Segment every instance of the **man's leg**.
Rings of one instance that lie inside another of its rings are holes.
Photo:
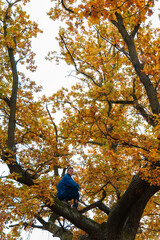
[[[78,201],[79,200],[75,199],[74,200],[73,208],[77,209],[78,205]]]
[[[68,203],[68,201],[73,199],[74,200],[74,204],[73,207],[77,208],[78,206],[79,197],[79,193],[77,188],[68,188],[59,198],[59,200],[66,200]]]
[[[74,201],[73,208],[76,208],[77,210],[79,199],[79,193],[77,189],[75,188],[72,192],[70,196],[71,196]]]

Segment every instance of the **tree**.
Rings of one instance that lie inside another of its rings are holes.
[[[147,17],[151,15],[154,1],[95,1],[57,1],[53,9],[48,14],[54,20],[59,18],[65,22],[65,29],[61,28],[59,34],[59,40],[61,51],[61,56],[68,64],[72,64],[80,81],[69,92],[65,87],[50,97],[42,97],[39,101],[34,100],[33,93],[40,90],[34,83],[18,70],[18,64],[23,63],[28,64],[27,69],[35,70],[33,55],[31,51],[31,37],[36,36],[39,31],[38,26],[30,21],[22,7],[27,1],[17,1],[0,1],[1,7],[0,19],[1,23],[0,39],[1,43],[1,87],[0,94],[1,116],[1,138],[0,142],[1,160],[8,166],[10,173],[5,178],[1,178],[0,186],[1,190],[1,227],[0,235],[2,239],[18,239],[21,229],[39,228],[44,229],[63,239],[113,240],[158,239],[159,230],[159,204],[160,176],[159,153],[160,149],[159,92],[159,43],[160,37],[158,29],[154,29],[150,23],[146,23]],[[73,165],[77,170],[77,180],[80,184],[82,200],[79,212],[68,207],[56,198],[56,186],[67,165]],[[60,110],[63,112],[63,117],[58,127],[54,121],[53,114]],[[50,102],[53,106],[52,115],[47,107]],[[5,227],[11,227],[11,232],[5,233]],[[37,219],[42,224],[37,226]],[[53,58],[51,53],[48,58]],[[92,214],[87,213],[92,209]]]

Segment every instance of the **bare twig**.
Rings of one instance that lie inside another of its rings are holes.
[[[71,58],[72,61],[76,71],[81,74],[85,76],[85,77],[90,79],[96,86],[101,87],[101,84],[99,84],[95,81],[93,77],[92,77],[88,74],[79,70],[74,58],[72,54],[68,48],[66,43],[62,35],[60,35],[62,41],[64,45],[66,50]]]
[[[120,52],[121,52],[130,60],[129,54],[122,48],[120,48],[115,44],[111,42],[111,41],[107,39],[100,33],[98,29],[94,27],[94,28],[99,34],[99,35],[101,38],[112,46],[116,48],[114,49],[116,49]]]
[[[46,108],[49,115],[51,121],[55,130],[56,136],[56,141],[58,144],[58,132],[57,127],[54,121],[53,120],[49,110],[48,107],[47,102],[46,104]]]

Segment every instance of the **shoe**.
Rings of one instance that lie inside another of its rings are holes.
[[[78,203],[74,203],[73,206],[73,208],[77,209],[78,205]]]

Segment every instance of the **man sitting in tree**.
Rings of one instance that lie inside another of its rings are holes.
[[[79,185],[73,180],[71,176],[73,175],[73,167],[69,167],[67,170],[67,174],[65,174],[63,178],[60,181],[57,186],[57,191],[58,191],[57,195],[58,199],[64,202],[68,205],[71,205],[67,202],[73,199],[74,201],[73,208],[76,208],[77,210],[79,199]]]

